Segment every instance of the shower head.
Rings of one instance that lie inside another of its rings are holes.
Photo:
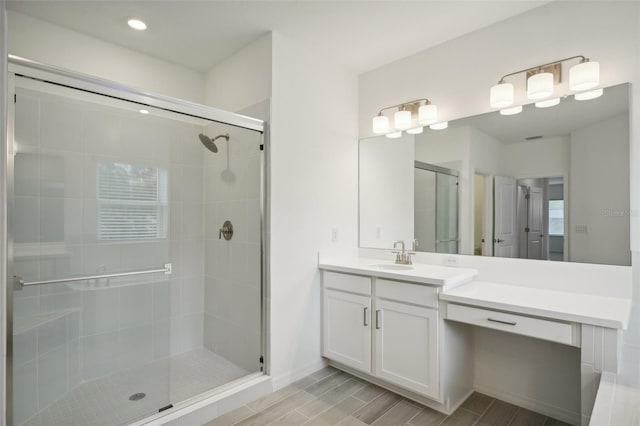
[[[218,150],[216,145],[214,141],[220,138],[225,138],[228,142],[230,137],[228,133],[226,134],[222,134],[217,136],[212,139],[208,136],[204,134],[200,133],[202,134],[199,134],[199,138],[202,143],[206,148],[215,153],[217,153]]]

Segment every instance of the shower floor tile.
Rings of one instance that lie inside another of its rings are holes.
[[[22,424],[25,426],[106,426],[123,425],[145,417],[158,411],[161,407],[184,400],[251,373],[207,349],[199,349],[193,351],[177,355],[168,359],[159,360],[141,367],[80,384],[60,399]],[[136,401],[129,400],[130,396],[137,393],[145,393],[145,397]]]

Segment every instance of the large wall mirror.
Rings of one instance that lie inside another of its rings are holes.
[[[543,108],[527,105],[520,114],[508,116],[493,112],[450,122],[446,130],[432,130],[426,127],[423,133],[392,139],[382,136],[360,140],[359,150],[359,241],[361,247],[390,249],[398,239],[417,251],[622,265],[630,265],[629,146],[629,84],[605,88],[602,97],[581,102],[570,96],[563,98],[558,106]]]

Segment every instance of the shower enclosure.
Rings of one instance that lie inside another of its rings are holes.
[[[8,319],[8,425],[108,425],[132,423],[225,385],[263,372],[263,288],[264,122],[189,103],[118,88],[108,83],[13,58],[9,84],[14,93],[7,144],[8,266],[7,287]]]
[[[441,253],[457,254],[459,250],[458,221],[458,172],[447,168],[421,162],[415,160],[414,169],[414,230],[416,250]]]

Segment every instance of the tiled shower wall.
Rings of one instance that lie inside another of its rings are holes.
[[[14,217],[12,229],[15,250],[13,273],[28,281],[41,279],[159,267],[170,260],[173,264],[173,276],[158,274],[126,279],[109,279],[29,287],[14,293],[14,418],[16,425],[48,405],[79,383],[202,346],[204,317],[203,295],[204,289],[203,149],[197,137],[202,127],[169,119],[140,114],[136,109],[127,110],[19,88],[16,106],[16,135]],[[168,238],[126,241],[105,241],[98,238],[97,225],[96,172],[98,162],[104,160],[166,169],[169,177]]]
[[[258,371],[260,366],[261,344],[261,232],[260,224],[261,154],[259,146],[262,142],[262,136],[255,132],[235,128],[231,130],[212,125],[205,130],[210,137],[229,131],[229,143],[220,138],[216,142],[219,150],[217,154],[206,155],[204,159],[205,171],[205,305],[204,346],[249,371]],[[264,102],[240,113],[265,119],[268,114],[268,103]],[[234,235],[230,241],[219,238],[219,231],[225,220],[230,220],[234,227]]]

